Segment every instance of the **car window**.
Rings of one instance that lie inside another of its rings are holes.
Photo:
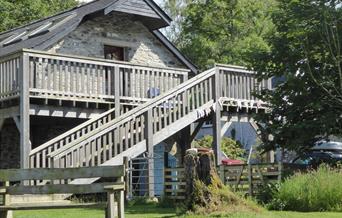
[[[312,158],[310,157],[302,157],[304,158],[299,158],[294,161],[293,163],[298,164],[300,164],[309,165],[312,160]]]

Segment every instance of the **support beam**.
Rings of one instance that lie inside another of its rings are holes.
[[[234,122],[229,122],[231,121],[227,122],[224,122],[226,123],[222,126],[221,131],[221,137],[224,137],[225,134],[228,130],[232,124]]]
[[[267,152],[267,161],[268,159],[270,163],[274,163],[275,161],[275,157],[274,159],[275,153],[272,149],[272,151]],[[249,122],[250,124],[256,132],[258,135],[259,129],[259,127],[254,120],[252,120]]]
[[[18,130],[21,135],[20,121],[18,117],[16,116],[14,116],[13,119]],[[32,147],[32,144],[30,139],[29,142],[29,146]]]
[[[213,96],[215,103],[214,102],[215,111],[213,115],[213,148],[215,153],[216,159],[216,163],[217,165],[221,165],[222,161],[221,148],[221,106],[219,102],[221,90],[221,82],[219,76],[219,72],[220,74],[219,68],[216,68],[216,72],[213,81]]]
[[[29,74],[29,58],[27,54],[23,53],[20,60],[19,74],[20,80],[20,121],[21,119],[20,126],[20,167],[23,169],[29,168],[29,154],[31,150],[30,141],[30,116],[29,112],[30,108],[29,91],[29,79],[30,81]]]
[[[18,117],[17,116],[13,116],[13,119],[17,128],[20,134],[21,133],[20,130],[21,132],[20,126],[20,122]]]
[[[95,118],[99,116],[104,112],[107,110],[97,109],[90,109],[82,108],[66,107],[52,106],[31,104],[30,107],[30,115],[56,117],[71,118],[88,119]]]
[[[201,129],[205,121],[205,119],[204,119],[200,120],[200,121],[196,127],[196,129],[195,127],[192,131],[191,128],[190,126],[190,129],[191,133],[189,141],[190,141],[190,143],[194,140],[196,136]]]
[[[13,107],[0,109],[0,119],[5,119],[10,118],[14,116],[19,116],[20,114],[20,108],[17,106],[15,106]]]
[[[147,111],[145,115],[145,124],[146,122],[145,129],[146,145],[146,149],[148,153],[148,191],[149,197],[153,197],[155,196],[154,189],[154,158],[153,130],[153,116],[152,111],[151,109]]]
[[[246,123],[252,122],[254,121],[252,115],[245,113],[235,113],[227,112],[223,112],[222,119],[222,121],[229,122],[248,122]]]
[[[259,129],[259,127],[254,120],[250,120],[249,122],[250,124],[253,128],[258,135]]]

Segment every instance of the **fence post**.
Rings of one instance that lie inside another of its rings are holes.
[[[219,168],[219,170],[220,178],[223,184],[226,185],[225,176],[225,170],[224,165],[220,165]]]
[[[254,196],[253,195],[253,183],[252,179],[253,180],[252,176],[253,172],[252,174],[252,168],[251,164],[248,164],[248,178],[249,190],[248,192],[250,197]]]
[[[124,180],[125,184],[125,198],[127,199],[129,198],[128,193],[130,193],[129,188],[129,163],[128,158],[126,155],[124,158],[123,156],[124,169],[125,173],[124,176],[125,180],[124,178],[125,182]]]

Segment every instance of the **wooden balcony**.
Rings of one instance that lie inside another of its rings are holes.
[[[19,97],[26,93],[28,98],[37,100],[41,99],[47,104],[57,101],[61,105],[65,102],[72,103],[74,106],[79,103],[112,104],[118,103],[125,104],[136,104],[144,102],[149,98],[156,96],[178,85],[187,80],[189,71],[184,69],[153,67],[138,65],[126,62],[120,62],[109,60],[49,53],[40,51],[30,50],[24,50],[0,59],[0,102],[3,108],[19,104]]]

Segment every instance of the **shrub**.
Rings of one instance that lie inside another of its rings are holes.
[[[245,151],[244,149],[243,149],[241,144],[236,141],[232,139],[227,137],[223,137],[221,141],[221,150],[231,159],[237,159],[244,160],[243,155],[244,157]],[[213,141],[213,137],[211,136],[206,136],[193,142],[194,147],[201,147],[208,148],[212,148]]]
[[[290,210],[307,212],[308,211],[342,211],[342,175],[340,170],[333,169],[325,165],[322,165],[316,170],[311,171],[305,174],[301,173],[298,173],[284,181],[280,186],[278,192],[274,193],[273,199],[269,205],[269,209],[284,210]]]

